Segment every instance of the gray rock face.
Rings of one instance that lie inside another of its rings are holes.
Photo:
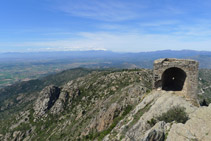
[[[112,131],[111,133],[107,135],[104,139],[104,141],[108,141],[113,140],[111,141],[120,140],[127,141],[140,140],[144,140],[149,141],[153,140],[157,141],[162,140],[165,136],[166,130],[169,130],[169,125],[167,126],[162,122],[157,123],[154,127],[151,127],[148,123],[151,119],[156,117],[166,112],[173,107],[180,105],[181,105],[185,108],[186,112],[188,115],[194,112],[197,108],[197,107],[193,105],[180,96],[174,95],[174,92],[158,91],[152,91],[152,92],[145,97],[144,97],[143,101],[138,104],[133,111],[130,112],[128,116],[127,116],[121,121],[119,123]],[[142,112],[142,115],[138,120],[137,117],[135,122],[135,115],[141,114]],[[144,112],[143,111],[149,104],[151,105],[149,109]]]
[[[104,130],[112,124],[115,117],[121,112],[121,108],[119,104],[115,103],[114,103],[106,110],[107,109],[102,109],[99,114],[92,122],[92,123],[89,128],[94,129],[95,129],[99,132],[103,131]]]
[[[110,126],[113,121],[114,118],[119,114],[121,110],[120,111],[120,107],[117,103],[113,103],[106,112],[102,112],[97,120],[98,121],[97,125],[97,129],[98,131],[102,131],[108,127]]]
[[[168,135],[167,140],[168,141],[194,141],[211,141],[211,105],[210,103],[209,107],[201,107],[197,109],[194,113],[190,114],[190,120],[188,120],[185,124],[177,123],[173,124],[171,129]]]
[[[144,137],[143,141],[164,141],[165,137],[165,134],[164,127],[166,123],[162,121],[160,122],[159,122],[152,128],[147,132],[146,131],[145,138]]]
[[[41,117],[45,115],[48,110],[50,110],[50,109],[54,104],[59,97],[60,93],[60,89],[58,87],[54,86],[50,85],[52,86],[48,86],[42,90],[37,100],[34,105],[34,107],[33,107],[35,112],[34,113],[35,117]]]
[[[34,116],[37,117],[42,117],[47,116],[46,112],[48,111],[52,114],[59,114],[65,110],[65,106],[70,105],[73,99],[80,95],[80,91],[76,88],[75,89],[70,86],[68,88],[67,84],[64,88],[61,89],[55,86],[51,85],[52,86],[48,86],[42,90],[39,96],[34,105]]]
[[[51,111],[52,114],[56,114],[60,113],[64,111],[65,105],[69,96],[67,92],[61,92],[61,95],[60,93],[59,97],[53,106],[50,111]]]

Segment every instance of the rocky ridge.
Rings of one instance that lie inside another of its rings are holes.
[[[211,127],[210,121],[211,105],[208,107],[197,107],[182,97],[174,94],[174,92],[170,91],[155,90],[151,91],[151,85],[152,71],[143,69],[139,70],[135,69],[133,70],[105,71],[96,71],[89,74],[84,77],[77,78],[60,87],[57,87],[52,85],[48,86],[41,91],[36,101],[32,104],[31,109],[22,112],[10,119],[1,128],[5,130],[0,130],[0,140],[15,140],[17,141],[26,140],[24,141],[33,140],[99,140],[110,141],[115,140],[132,141],[137,140],[150,141],[154,140],[161,141],[168,140],[175,141],[179,138],[181,141],[190,140],[201,140],[209,141],[211,135],[210,131]],[[170,122],[160,121],[155,118],[158,117],[167,112],[172,108],[178,106],[183,107],[189,118],[186,123],[178,123],[174,121]],[[197,130],[199,128],[204,128],[201,131]]]
[[[145,97],[142,102],[139,103],[132,112],[131,112],[121,121],[119,123],[111,132],[112,133],[108,134],[104,140],[123,140],[127,141],[132,140],[158,140],[158,139],[162,141],[165,137],[165,136],[171,128],[171,123],[159,122],[153,126],[150,125],[149,122],[152,119],[159,116],[163,113],[167,112],[170,109],[176,106],[180,106],[184,107],[186,112],[188,115],[194,112],[198,107],[195,106],[181,97],[179,96],[174,95],[174,92],[157,91],[153,91]],[[137,120],[137,115],[141,116]]]
[[[25,112],[30,113],[28,122],[23,123],[13,129],[5,129],[6,133],[2,138],[9,140],[18,140],[19,134],[23,134],[22,139],[35,140],[50,140],[54,139],[71,140],[86,138],[88,139],[102,137],[106,135],[103,132],[118,122],[117,121],[123,118],[143,97],[146,92],[150,91],[151,83],[151,71],[143,69],[139,70],[133,70],[107,71],[99,71],[93,72],[84,77],[81,77],[75,80],[69,82],[61,87],[52,86],[48,86],[41,91],[36,101],[34,102],[33,107]],[[13,125],[20,121],[19,120],[14,120],[9,124]],[[14,138],[12,134],[16,132],[16,136]],[[30,135],[26,134],[30,131]]]

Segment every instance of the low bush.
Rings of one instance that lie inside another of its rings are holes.
[[[167,112],[162,114],[162,115],[157,117],[156,119],[159,121],[165,121],[167,123],[171,123],[169,122],[176,121],[178,123],[185,123],[189,118],[186,112],[185,113],[185,108],[183,107],[177,106],[175,107],[174,107],[167,111]]]

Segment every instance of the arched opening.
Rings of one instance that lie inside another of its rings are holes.
[[[181,91],[183,88],[186,78],[187,77],[185,72],[182,69],[174,67],[172,68],[170,68],[166,70],[165,71],[162,76],[162,89],[168,91]]]

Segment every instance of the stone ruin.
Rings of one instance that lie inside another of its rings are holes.
[[[185,59],[165,58],[167,59],[159,59],[154,61],[153,80],[153,89],[158,89],[168,91],[172,91],[176,94],[180,95],[186,98],[186,99],[193,100],[195,101],[197,97],[198,85],[198,68],[199,64],[197,61],[186,59]]]

